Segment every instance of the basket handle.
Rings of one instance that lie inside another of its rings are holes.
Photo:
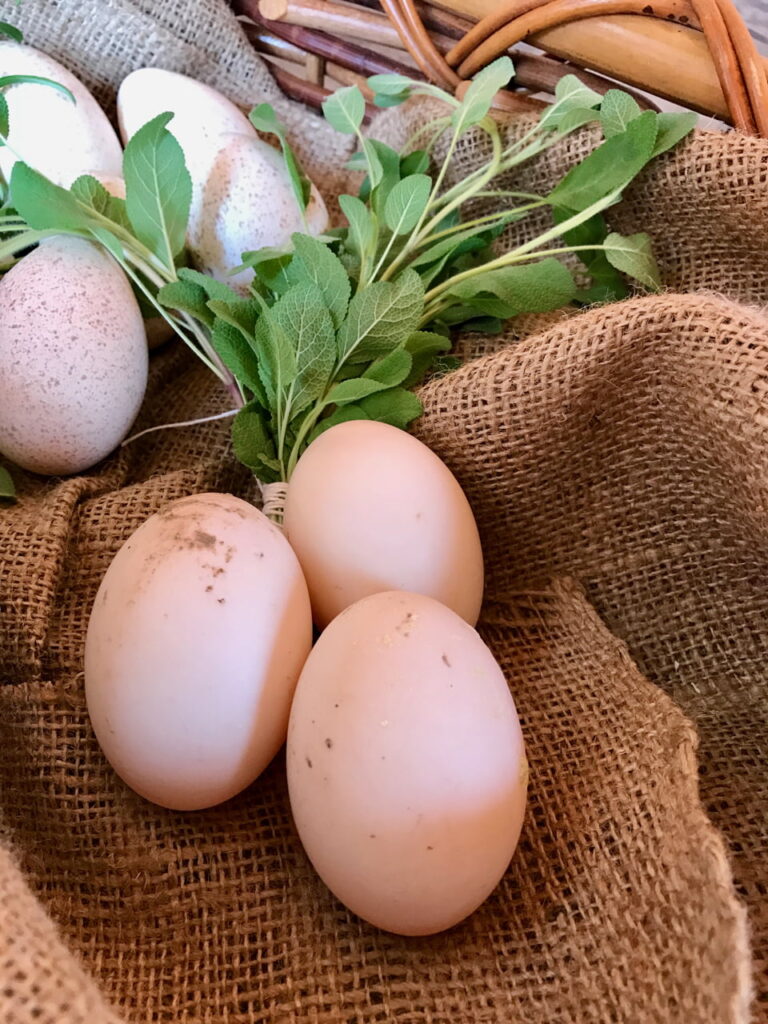
[[[379,0],[397,30],[403,43],[426,76],[443,87],[456,91],[464,80],[511,47],[536,32],[572,21],[607,14],[640,14],[700,27],[706,39],[734,125],[742,132],[768,138],[768,79],[764,65],[745,23],[731,0],[502,0],[496,10],[481,20],[444,57],[435,47],[412,0]]]

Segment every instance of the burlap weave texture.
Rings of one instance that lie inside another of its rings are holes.
[[[231,457],[224,423],[147,436],[79,478],[49,482],[18,472],[22,501],[0,515],[0,1022],[62,1024],[136,1022],[404,1024],[545,1024],[716,1024],[747,1021],[750,992],[749,928],[757,980],[768,950],[765,904],[768,803],[764,661],[768,597],[767,469],[768,292],[768,146],[755,140],[705,133],[646,172],[611,219],[619,231],[650,230],[670,292],[558,319],[519,322],[502,338],[464,341],[462,351],[483,357],[422,389],[427,412],[415,430],[456,472],[478,516],[488,564],[488,593],[481,628],[507,673],[522,719],[531,762],[531,801],[520,848],[498,891],[476,915],[444,936],[408,941],[378,932],[349,915],[316,879],[291,826],[281,756],[251,789],[219,809],[190,815],[160,811],[128,791],[105,764],[90,730],[82,693],[82,648],[90,603],[113,554],[132,530],[170,499],[217,488],[253,499],[254,484]],[[74,67],[110,108],[120,78],[134,67],[155,62],[211,81],[244,105],[279,94],[219,2],[27,0],[22,8],[0,3],[2,18],[22,24],[31,40]],[[225,409],[227,397],[185,351],[171,347],[154,357],[150,389],[137,428]],[[327,190],[336,187],[344,144],[302,111],[279,99],[310,169]],[[592,143],[585,133],[524,172],[519,187],[542,189]],[[408,134],[428,112],[415,105],[382,114],[373,131],[386,139]],[[471,139],[458,154],[457,176],[478,159]]]

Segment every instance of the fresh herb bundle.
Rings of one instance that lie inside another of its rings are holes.
[[[208,276],[181,266],[192,187],[180,146],[166,128],[172,114],[161,115],[143,127],[127,144],[124,162],[126,200],[112,198],[94,178],[83,176],[65,191],[22,162],[15,164],[2,217],[17,217],[18,230],[0,244],[0,261],[14,257],[14,245],[53,233],[74,234],[101,242],[121,265],[141,296],[155,307],[230,390],[240,408],[233,424],[234,453],[266,484],[288,481],[303,450],[322,430],[348,419],[369,418],[404,427],[422,412],[418,398],[409,390],[434,366],[446,368],[451,328],[495,331],[518,313],[550,311],[572,302],[604,301],[626,295],[625,274],[648,288],[658,287],[658,273],[647,234],[624,237],[609,230],[602,216],[649,161],[674,146],[694,127],[695,115],[643,113],[632,98],[615,89],[601,97],[570,75],[558,82],[554,103],[521,136],[506,144],[490,111],[493,97],[513,76],[513,63],[504,56],[478,74],[460,101],[435,87],[392,74],[369,78],[378,106],[392,106],[421,93],[444,101],[446,113],[423,127],[424,147],[401,153],[361,134],[365,103],[356,86],[339,90],[324,103],[325,117],[336,130],[358,137],[360,148],[348,165],[367,174],[358,194],[338,197],[348,225],[319,238],[296,233],[290,253],[267,248],[242,256],[255,275],[246,297]],[[499,179],[590,122],[602,127],[604,141],[544,196],[503,188]],[[485,133],[491,150],[487,162],[449,188],[446,184],[458,141],[470,129]],[[270,106],[264,103],[250,114],[255,128],[278,135],[298,204],[306,206],[309,185]],[[546,207],[552,211],[551,228],[500,255],[493,246],[505,228]],[[592,283],[581,289],[559,256],[576,253]],[[478,200],[493,200],[500,208],[490,214],[467,215],[467,206]],[[433,152],[441,138],[447,138],[445,156],[435,169]]]

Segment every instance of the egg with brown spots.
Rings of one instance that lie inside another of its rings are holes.
[[[328,225],[327,210],[318,191],[313,185],[309,205],[303,217],[281,154],[260,138],[244,113],[220,92],[185,75],[156,68],[143,68],[130,73],[120,86],[117,104],[121,135],[125,142],[147,122],[165,111],[174,113],[167,127],[181,145],[192,181],[192,199],[186,237],[195,266],[245,293],[254,273],[249,270],[230,277],[228,272],[242,264],[242,253],[266,246],[289,248],[292,232],[322,233]]]
[[[312,631],[308,592],[295,556],[280,530],[252,505],[229,494],[206,493],[177,500],[149,518],[123,545],[108,568],[94,601],[85,647],[85,690],[88,709],[97,739],[117,774],[141,796],[163,806],[186,811],[203,808],[228,800],[256,779],[284,743],[292,694],[311,645]]]
[[[522,733],[513,698],[500,666],[475,630],[454,612],[428,597],[398,591],[374,594],[345,609],[321,634],[301,673],[291,711],[287,747],[287,768],[291,807],[299,836],[315,869],[332,892],[353,912],[382,929],[405,935],[427,935],[449,928],[471,914],[489,895],[505,873],[518,841],[526,807],[527,767]]]
[[[82,239],[58,236],[49,238],[9,270],[0,281],[0,452],[21,466],[37,473],[62,475],[85,471],[113,451],[127,434],[137,414],[145,392],[148,368],[147,344],[141,313],[127,278],[112,258],[99,246]]]

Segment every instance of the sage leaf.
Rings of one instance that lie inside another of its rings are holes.
[[[182,267],[178,270],[177,275],[180,280],[195,284],[202,288],[206,295],[207,299],[217,299],[226,303],[237,302],[241,297],[225,284],[205,274],[191,268]]]
[[[371,379],[359,378],[340,382],[329,391],[326,400],[328,404],[342,405],[358,401],[377,392],[387,389],[388,385]]]
[[[245,337],[241,331],[220,318],[215,318],[211,335],[211,343],[224,364],[241,384],[252,392],[258,404],[265,408],[269,405],[266,393],[261,378],[259,361],[252,343]]]
[[[698,120],[697,114],[690,112],[684,112],[678,113],[664,112],[656,116],[658,133],[652,155],[654,158],[672,148],[694,129]]]
[[[258,131],[276,136],[280,143],[284,162],[297,203],[302,213],[306,210],[311,194],[311,183],[302,170],[294,152],[288,141],[285,128],[278,119],[273,107],[268,103],[262,103],[250,111],[249,120]]]
[[[410,335],[405,344],[405,350],[411,355],[411,369],[408,375],[401,383],[407,388],[413,387],[422,380],[437,355],[448,352],[451,347],[451,340],[440,335],[432,332],[420,331]]]
[[[351,404],[335,407],[331,413],[320,420],[310,433],[307,440],[308,444],[315,440],[318,436],[337,424],[354,420],[366,420],[371,419],[358,404],[350,403]]]
[[[639,233],[629,236],[623,236],[615,232],[608,235],[605,241],[605,254],[610,264],[651,289],[658,290],[661,285],[660,272],[652,251],[651,240],[647,234]]]
[[[0,91],[0,146],[5,145],[10,130],[9,117],[9,110],[7,100],[4,94]]]
[[[411,372],[413,361],[410,352],[403,348],[399,348],[373,362],[363,374],[363,379],[368,379],[376,381],[385,387],[393,387],[403,383]]]
[[[12,168],[10,186],[11,204],[30,227],[36,230],[55,230],[70,234],[87,235],[94,222],[91,211],[67,190],[55,184],[22,161],[17,161]]]
[[[458,108],[452,114],[451,120],[457,135],[469,127],[478,124],[488,114],[495,94],[506,86],[514,74],[514,66],[510,57],[504,56],[495,60],[476,75],[471,82]]]
[[[385,97],[398,97],[407,98],[414,84],[413,80],[405,76],[393,73],[379,74],[368,77],[367,84],[374,93]]]
[[[641,109],[633,97],[618,89],[612,89],[605,93],[600,110],[600,119],[602,123],[604,135],[606,139],[623,132],[631,121],[638,117],[641,113]]]
[[[362,259],[371,255],[375,244],[376,232],[376,226],[372,214],[361,200],[351,195],[340,195],[339,201],[342,212],[349,222],[348,245]]]
[[[362,94],[357,86],[349,86],[333,92],[322,104],[322,108],[325,118],[334,129],[344,134],[357,134],[365,113],[365,102]]]
[[[657,135],[656,116],[653,111],[646,111],[632,121],[624,131],[606,140],[581,162],[569,171],[548,197],[553,204],[564,207],[574,212],[583,211],[617,190],[623,189],[651,159]]]
[[[293,367],[283,373],[284,384],[290,387],[286,398],[287,410],[286,417],[290,419],[323,395],[329,383],[336,361],[335,331],[331,315],[324,303],[322,290],[313,282],[306,281],[293,286],[269,311],[269,317],[281,336],[280,344],[292,346],[294,355]]]
[[[19,43],[23,43],[24,39],[22,31],[15,26],[3,21],[0,21],[0,35],[6,36]]]
[[[123,171],[126,187],[126,205],[129,218],[137,238],[147,246],[171,272],[174,268],[175,258],[183,249],[192,193],[192,184],[181,147],[166,126],[173,117],[173,113],[164,113],[154,118],[133,135],[126,146],[123,162]]]
[[[128,218],[125,200],[111,195],[97,179],[90,175],[81,175],[70,185],[70,192],[82,203],[124,229],[130,230],[130,223]]]
[[[368,361],[395,349],[411,334],[416,330],[423,309],[424,291],[422,281],[414,270],[407,269],[396,283],[379,281],[372,284],[359,292],[352,298],[347,315],[338,332],[338,355],[342,361],[357,362]]]
[[[422,174],[414,174],[397,183],[388,194],[384,208],[384,221],[394,234],[399,236],[409,234],[415,227],[427,206],[432,187],[431,178]]]
[[[470,301],[483,292],[489,292],[497,297],[513,312],[506,315],[514,315],[524,312],[544,312],[557,309],[570,302],[576,294],[576,287],[568,269],[555,258],[549,257],[535,262],[512,265],[482,272],[459,283],[450,289],[450,294]]]
[[[237,297],[227,302],[216,299],[209,299],[207,303],[208,309],[221,319],[239,330],[247,337],[253,336],[256,324],[259,317],[259,306],[255,300]]]
[[[253,470],[263,483],[278,482],[282,475],[279,462],[276,457],[275,445],[269,430],[264,413],[255,403],[250,403],[239,411],[233,423],[232,431],[233,449],[238,460]]]
[[[0,499],[11,501],[16,501],[16,493],[14,484],[10,474],[6,469],[0,466]]]
[[[400,159],[400,174],[402,178],[415,174],[422,174],[428,172],[430,165],[430,158],[429,153],[425,150],[416,150]]]
[[[163,286],[158,292],[157,297],[159,302],[168,309],[182,311],[188,313],[210,328],[214,325],[215,315],[207,306],[208,298],[205,290],[198,284],[190,281],[178,280]]]
[[[322,296],[322,301],[330,313],[334,328],[338,328],[346,314],[351,292],[351,285],[347,273],[338,257],[323,243],[308,235],[296,233],[292,236],[294,248],[294,257],[287,271],[288,279],[293,283],[308,281],[316,285]]]
[[[411,391],[398,387],[373,394],[361,400],[359,406],[369,419],[389,424],[404,430],[414,420],[421,416],[423,409],[422,403]]]
[[[547,108],[542,114],[539,121],[539,126],[547,130],[560,129],[564,121],[572,111],[588,109],[598,106],[602,100],[602,96],[582,83],[575,75],[565,75],[557,83],[555,89],[555,102]]]
[[[51,88],[65,96],[68,100],[74,104],[76,103],[75,97],[68,88],[53,80],[48,78],[35,75],[25,74],[12,74],[0,77],[0,89],[20,84],[34,84]]]

